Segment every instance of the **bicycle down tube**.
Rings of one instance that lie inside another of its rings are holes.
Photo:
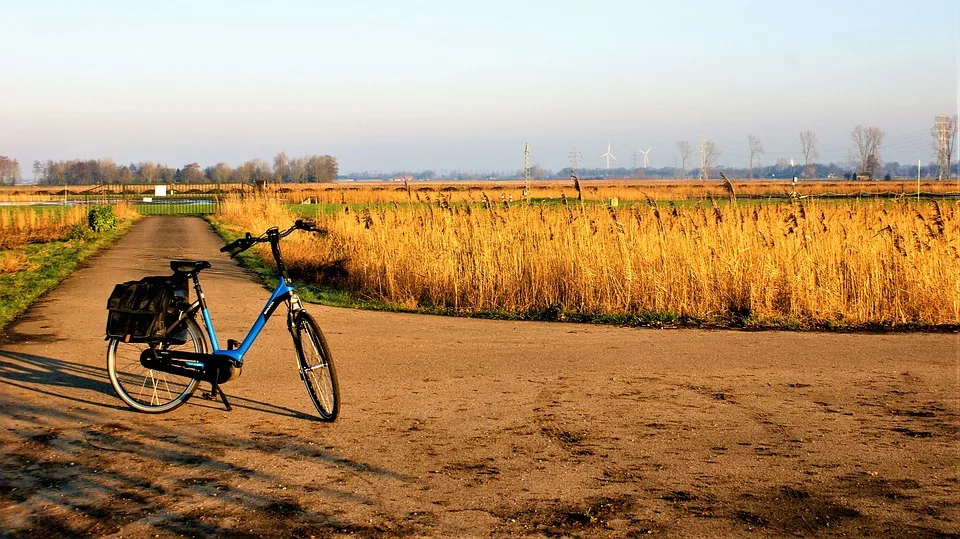
[[[262,330],[266,322],[283,301],[287,300],[293,293],[294,289],[288,285],[285,279],[281,277],[271,295],[264,306],[253,325],[237,349],[232,350],[220,348],[211,317],[205,301],[201,292],[199,306],[214,354],[220,354],[229,356],[236,360],[238,364],[242,364],[244,355],[250,348]]]

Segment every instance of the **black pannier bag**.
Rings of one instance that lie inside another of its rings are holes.
[[[130,281],[116,285],[107,302],[108,316],[106,330],[106,338],[115,338],[125,342],[160,342],[165,340],[183,343],[185,326],[181,325],[174,329],[166,340],[168,330],[178,319],[182,311],[187,305],[188,284],[186,279],[181,279],[174,276],[150,276],[137,281]]]

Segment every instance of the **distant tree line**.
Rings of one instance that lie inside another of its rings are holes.
[[[944,178],[960,174],[960,164],[952,162],[958,129],[957,116],[939,115],[935,119],[931,134],[933,141],[933,154],[938,161],[919,168],[894,162],[884,163],[881,159],[881,151],[886,134],[879,128],[858,125],[850,131],[852,146],[844,163],[819,163],[818,140],[816,134],[808,130],[799,133],[801,164],[784,158],[777,158],[774,164],[763,166],[758,165],[765,151],[759,136],[747,134],[748,167],[718,167],[722,152],[712,140],[701,139],[696,147],[688,141],[677,141],[678,166],[654,168],[650,167],[581,168],[576,171],[580,179],[601,178],[694,178],[711,179],[720,171],[733,178],[843,178],[847,180],[909,178],[918,176]],[[352,175],[358,179],[409,177],[419,180],[441,179],[446,180],[510,179],[525,177],[525,170],[508,173],[469,173],[453,171],[437,175],[432,169],[424,172],[401,171],[388,174],[365,172]],[[570,179],[572,171],[569,166],[553,172],[534,165],[530,170],[532,179]],[[699,166],[688,168],[695,161]]]
[[[788,158],[777,158],[773,164],[753,168],[752,177],[756,179],[790,179],[795,175],[801,179],[830,178],[853,180],[867,177],[848,162],[834,163],[797,162],[792,167]],[[366,171],[347,173],[348,177],[359,180],[386,180],[408,176],[416,180],[472,181],[485,180],[507,180],[523,178],[523,171],[476,173],[478,172],[447,171],[440,173],[431,170],[421,172],[399,171],[388,172],[380,171]],[[581,168],[576,171],[581,180],[608,178],[670,179],[680,178],[698,179],[699,167],[682,171],[679,166],[640,168],[621,167],[601,168]],[[917,178],[917,164],[902,164],[895,161],[883,163],[875,172],[874,179]],[[571,168],[567,167],[554,171],[532,166],[531,177],[540,180],[570,180]],[[751,170],[747,167],[711,166],[708,178],[715,179],[719,170],[732,179],[750,179]],[[920,170],[922,178],[938,178],[938,164],[933,162],[922,166]],[[960,164],[953,162],[952,173],[955,178],[960,174]]]
[[[175,168],[149,161],[120,165],[109,159],[34,162],[34,175],[39,184],[58,185],[133,184],[147,183],[152,184],[245,183],[258,181],[271,182],[333,182],[338,176],[338,163],[335,157],[328,155],[318,155],[298,157],[290,159],[282,151],[274,159],[273,166],[261,159],[250,160],[234,168],[223,162],[203,168],[197,163],[191,163]],[[19,164],[13,177],[19,176]]]

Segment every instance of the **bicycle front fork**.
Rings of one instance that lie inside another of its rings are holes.
[[[288,314],[288,329],[293,333],[296,315],[303,310],[302,304],[300,298],[295,293],[291,293],[287,300]]]

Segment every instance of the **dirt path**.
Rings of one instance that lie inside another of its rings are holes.
[[[140,536],[215,535],[324,536],[333,534],[443,536],[527,534],[765,536],[828,534],[957,537],[960,532],[960,474],[958,470],[960,339],[956,334],[875,335],[632,329],[578,325],[456,319],[311,307],[329,339],[340,370],[343,402],[342,416],[333,426],[308,419],[313,410],[294,368],[294,353],[280,316],[271,321],[249,355],[242,377],[226,386],[234,412],[197,398],[173,413],[153,417],[129,411],[114,394],[105,373],[104,303],[115,282],[166,272],[169,257],[205,257],[215,265],[202,276],[220,338],[241,337],[268,294],[217,250],[221,243],[202,220],[182,218],[148,218],[111,250],[91,261],[14,325],[0,351],[0,536],[93,535]]]

